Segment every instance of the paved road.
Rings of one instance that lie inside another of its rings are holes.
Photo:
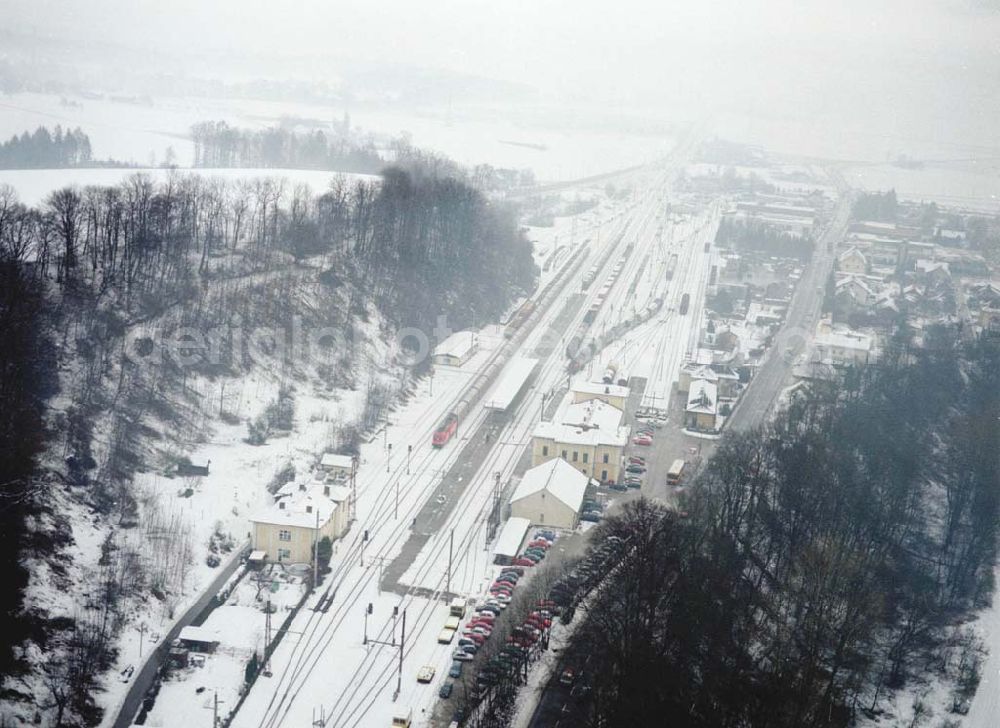
[[[778,395],[790,377],[792,357],[786,357],[786,350],[790,348],[798,355],[813,331],[821,310],[824,289],[833,265],[837,243],[845,236],[854,198],[854,194],[844,193],[840,198],[831,221],[817,243],[813,258],[806,267],[793,295],[785,321],[759,370],[741,397],[735,410],[728,423],[728,427],[736,431],[752,429],[765,421]]]
[[[184,627],[189,625],[209,604],[241,564],[242,556],[249,550],[249,543],[245,542],[234,553],[223,567],[209,586],[179,619],[165,637],[149,655],[137,675],[119,708],[118,713],[113,724],[114,728],[128,728],[133,725],[133,721],[140,708],[143,699],[154,681],[160,666],[166,657],[170,645]]]

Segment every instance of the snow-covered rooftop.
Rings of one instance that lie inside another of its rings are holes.
[[[544,490],[551,494],[575,511],[579,511],[589,478],[561,458],[555,458],[531,469],[526,472],[511,498],[512,503]]]
[[[516,555],[520,546],[523,541],[530,523],[528,518],[513,517],[508,519],[501,530],[496,542],[494,554],[511,557]]]
[[[595,399],[568,405],[562,418],[562,424],[582,428],[596,428],[609,432],[616,432],[621,424],[623,416],[623,411],[601,400]]]
[[[620,427],[614,432],[610,432],[597,428],[582,428],[551,422],[539,422],[532,433],[534,437],[552,439],[560,443],[594,446],[602,445],[617,446],[626,446],[631,428],[627,426]]]
[[[628,396],[630,391],[628,387],[605,383],[588,381],[581,378],[574,382],[572,386],[572,391],[587,394],[599,395],[602,394],[624,398]]]
[[[717,387],[714,383],[704,380],[693,380],[690,387],[686,409],[689,412],[700,412],[712,414],[716,413],[717,397]]]
[[[831,332],[818,335],[815,340],[815,344],[819,347],[838,348],[853,349],[867,351],[871,350],[871,338],[869,335],[857,332]]]
[[[433,356],[452,356],[460,359],[463,358],[471,351],[475,344],[475,335],[473,331],[469,330],[454,332],[434,348]]]
[[[352,467],[352,456],[332,453],[324,453],[320,462],[320,467],[324,469],[339,468],[350,470]]]
[[[270,506],[250,516],[250,522],[308,528],[323,527],[330,519],[339,505],[330,498],[326,496],[317,488],[313,488],[308,491],[282,498]],[[331,486],[331,492],[336,486]]]

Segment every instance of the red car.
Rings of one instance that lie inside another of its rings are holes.
[[[463,637],[473,640],[476,644],[480,646],[486,642],[486,637],[480,633],[476,632],[470,630],[463,633]]]
[[[548,549],[551,545],[549,542],[543,539],[539,539],[529,543],[527,548],[539,548]]]
[[[533,567],[535,564],[535,562],[526,558],[520,557],[514,560],[514,565],[521,567]]]
[[[633,443],[637,445],[648,446],[652,445],[652,438],[644,435],[638,435],[633,438]]]

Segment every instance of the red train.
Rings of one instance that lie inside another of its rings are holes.
[[[440,448],[444,446],[457,431],[458,417],[454,412],[450,412],[442,421],[433,434],[432,439],[432,446],[436,448]]]

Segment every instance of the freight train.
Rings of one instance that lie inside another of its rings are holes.
[[[540,311],[545,310],[559,290],[559,279],[573,274],[590,254],[586,248],[563,263],[563,270],[547,284],[543,290],[532,300],[528,300],[512,315],[504,333],[505,342],[499,348],[490,361],[474,378],[457,403],[444,417],[434,431],[432,437],[432,446],[436,448],[444,447],[456,433],[460,423],[479,399],[493,384],[511,356],[531,328],[532,323]]]
[[[567,358],[573,359],[577,353],[588,346],[592,346],[593,342],[587,336],[591,325],[596,319],[626,263],[634,247],[634,242],[628,244],[624,252],[615,264],[594,301],[588,309],[576,331],[570,338],[566,352]],[[594,271],[593,267],[587,276]]]
[[[679,309],[679,313],[684,316],[688,311],[690,300],[690,296],[688,293],[684,293],[681,299]]]

